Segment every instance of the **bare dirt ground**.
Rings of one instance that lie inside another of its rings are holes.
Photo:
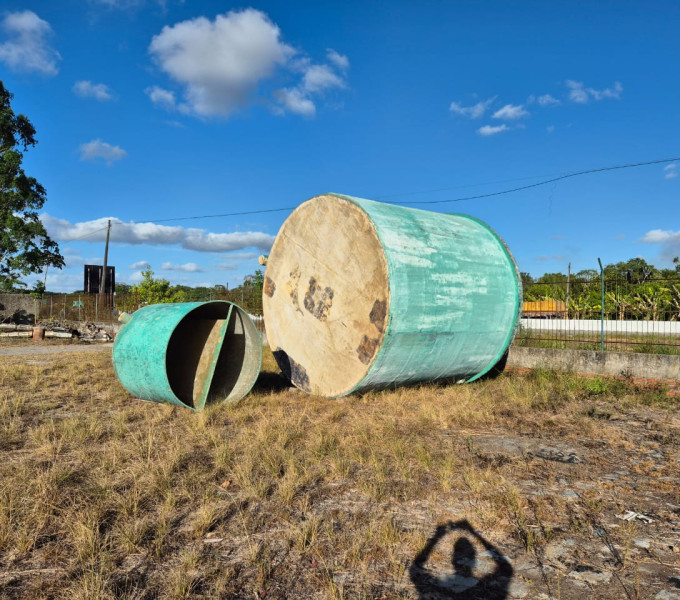
[[[61,339],[57,342],[44,341],[40,342],[28,342],[24,340],[14,340],[10,343],[4,342],[0,347],[0,356],[29,356],[49,354],[60,354],[70,352],[88,352],[106,350],[111,351],[113,347],[113,343],[96,343],[88,344],[76,342],[65,345]]]
[[[494,380],[462,386],[428,385],[332,400],[302,394],[284,384],[269,355],[254,393],[236,405],[214,405],[201,414],[133,399],[116,382],[107,351],[81,355],[28,355],[0,358],[0,598],[240,598],[579,599],[633,599],[680,600],[680,423],[677,398],[669,398],[662,389],[639,389],[627,382],[580,378],[545,372],[505,374]]]

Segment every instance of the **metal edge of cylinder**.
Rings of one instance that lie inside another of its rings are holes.
[[[258,355],[258,363],[255,375],[249,387],[240,397],[229,400],[230,403],[238,402],[249,394],[257,381],[262,368],[262,360],[263,356],[261,336],[257,328],[247,312],[237,304],[231,303],[250,326],[251,332],[255,334],[254,340]],[[244,335],[245,333],[245,326],[244,328]]]

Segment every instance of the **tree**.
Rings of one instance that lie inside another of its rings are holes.
[[[133,292],[138,294],[141,303],[150,304],[179,302],[184,301],[185,294],[181,291],[175,291],[171,289],[170,282],[167,280],[154,277],[154,273],[149,265],[142,273],[143,278],[141,282],[133,287]]]
[[[26,286],[18,278],[34,273],[39,273],[49,265],[60,270],[65,264],[55,241],[51,240],[38,217],[38,212],[46,202],[46,190],[35,178],[26,176],[21,166],[24,151],[36,144],[35,129],[26,116],[14,113],[11,107],[12,95],[0,80],[0,287],[11,290],[15,285]]]

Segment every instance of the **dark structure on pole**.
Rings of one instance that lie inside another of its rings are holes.
[[[115,287],[115,266],[106,266],[106,278],[102,277],[103,268],[102,265],[84,265],[84,286],[83,288],[86,293],[97,294],[113,294]]]

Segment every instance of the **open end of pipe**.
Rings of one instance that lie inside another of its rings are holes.
[[[261,351],[258,333],[247,315],[238,307],[227,302],[211,302],[198,307],[187,315],[176,327],[169,341],[166,357],[167,375],[173,392],[186,406],[200,411],[206,403],[218,400],[238,400],[248,393],[259,372],[261,361]]]

